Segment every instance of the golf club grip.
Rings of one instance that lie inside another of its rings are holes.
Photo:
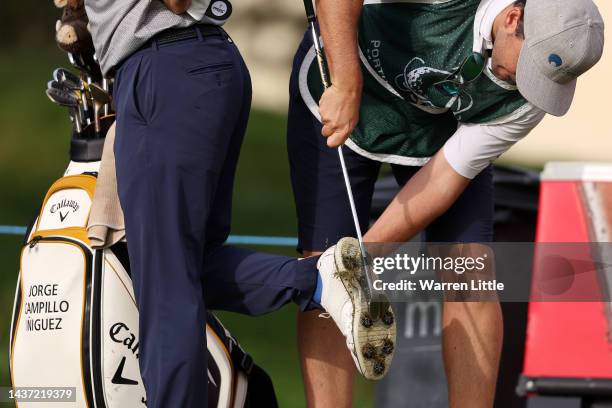
[[[329,88],[331,86],[331,82],[329,78],[329,73],[327,67],[325,56],[322,50],[319,48],[316,52],[316,56],[321,78],[322,83],[325,89]]]
[[[368,304],[372,297],[371,290],[372,286],[371,277],[367,270],[368,261],[367,263],[365,246],[363,242],[363,238],[352,190],[347,170],[341,145],[337,149],[338,154],[350,208],[361,252],[364,267],[366,271],[365,275],[367,284],[365,290]],[[313,42],[322,83],[325,89],[331,86],[330,76],[327,67],[325,55],[321,46],[319,33],[317,27],[317,21],[313,6],[312,0],[304,0],[304,4]]]
[[[310,26],[311,35],[313,40],[318,65],[322,82],[325,89],[329,88],[331,84],[329,73],[327,69],[326,59],[319,40],[320,36],[317,27],[317,19],[313,4],[313,0],[304,0],[304,6],[308,22]]]
[[[314,8],[313,3],[314,0],[304,0],[304,6],[306,14],[307,20],[310,23],[314,23],[315,20],[316,22],[316,16]]]

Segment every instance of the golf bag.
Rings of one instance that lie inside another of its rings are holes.
[[[86,229],[95,188],[102,143],[96,140],[72,140],[72,160],[64,176],[55,182],[47,192],[39,213],[26,234],[22,251],[10,334],[10,373],[12,387],[67,387],[72,389],[73,402],[55,402],[54,407],[129,408],[146,407],[146,396],[138,365],[139,351],[138,312],[131,281],[126,242],[120,242],[108,249],[93,249],[89,244]],[[208,313],[206,328],[208,355],[208,407],[277,407],[272,383],[266,373],[258,367],[213,314]],[[18,407],[38,406],[35,403],[19,402]]]

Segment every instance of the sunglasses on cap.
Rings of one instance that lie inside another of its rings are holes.
[[[472,52],[471,55],[467,56],[457,69],[446,78],[444,80],[434,83],[433,86],[443,93],[449,96],[455,96],[460,93],[464,86],[477,79],[483,71],[487,60],[490,55],[490,50],[487,49],[483,40],[481,52]]]

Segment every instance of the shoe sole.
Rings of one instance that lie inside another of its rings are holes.
[[[374,320],[369,316],[369,305],[365,299],[364,292],[360,283],[363,277],[362,257],[358,241],[353,238],[342,238],[337,244],[334,253],[334,259],[336,266],[336,274],[343,284],[349,295],[353,304],[353,321],[352,330],[354,345],[352,352],[356,357],[359,365],[358,369],[365,378],[371,380],[380,380],[386,375],[392,360],[396,343],[396,327],[395,318],[391,306],[388,306],[387,312],[392,318],[392,324],[385,324],[380,317]],[[385,296],[384,301],[388,304]]]

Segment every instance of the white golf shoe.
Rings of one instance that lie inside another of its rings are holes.
[[[328,249],[321,255],[317,265],[322,283],[321,304],[333,319],[346,339],[347,346],[355,362],[357,369],[366,379],[375,380],[382,379],[388,370],[393,356],[396,339],[396,327],[393,312],[388,303],[384,303],[385,310],[378,317],[370,315],[364,292],[359,282],[364,280],[360,248],[358,242],[355,238],[342,238],[335,246]]]

